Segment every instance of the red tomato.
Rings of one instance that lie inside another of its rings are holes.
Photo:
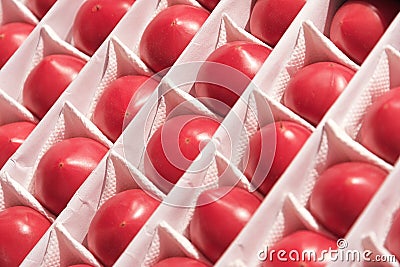
[[[148,219],[158,206],[159,202],[140,189],[133,189],[119,193],[108,200],[98,210],[91,223],[87,234],[88,248],[104,265],[109,266],[113,265],[131,241],[136,235]]]
[[[400,115],[400,87],[392,89],[381,97],[371,105],[364,116],[361,128],[358,135],[357,140],[367,148],[388,162],[394,164],[400,155],[400,141],[396,134],[400,129],[400,124],[398,119]]]
[[[189,227],[191,241],[205,256],[215,263],[251,218],[253,214],[261,203],[260,199],[255,196],[244,189],[227,187],[220,187],[222,188],[207,190],[200,194],[197,203],[192,220]]]
[[[337,250],[336,242],[320,234],[311,231],[301,230],[287,236],[276,243],[266,251],[266,260],[263,265],[263,267],[289,267],[296,266],[319,267],[323,267],[327,265],[330,255],[328,251]],[[314,259],[310,252],[315,252],[316,259],[325,259],[325,261],[314,260]],[[269,257],[269,253],[273,251],[276,252]],[[285,253],[279,253],[279,251],[283,251]],[[309,254],[305,252],[309,250]]]
[[[97,104],[93,116],[93,121],[105,134],[111,141],[115,142],[117,138],[121,135],[123,128],[137,113],[156,88],[158,84],[155,80],[145,76],[124,76],[117,79],[105,88],[104,91]]]
[[[31,33],[35,26],[30,24],[18,22],[13,22],[15,23],[10,23],[0,26],[0,70],[3,66],[14,53],[22,44],[28,36]]]
[[[345,162],[333,166],[324,171],[319,177],[315,185],[309,201],[310,211],[316,218],[324,226],[334,234],[339,237],[344,237],[352,225],[381,185],[387,175],[387,172],[376,166],[367,163],[357,162]]]
[[[23,90],[23,103],[33,114],[39,118],[43,118],[47,112],[72,81],[73,81],[85,64],[84,60],[68,55],[51,55],[44,58],[32,69],[25,82]]]
[[[226,44],[220,47],[210,54],[205,63],[201,68],[197,77],[198,82],[195,85],[195,93],[198,98],[214,111],[222,115],[226,115],[236,102],[249,84],[271,52],[270,49],[261,45],[245,41],[234,41]],[[207,64],[207,62],[216,63],[220,64]]]
[[[244,173],[249,180],[255,185],[259,185],[258,190],[262,193],[266,195],[286,169],[311,134],[311,131],[298,123],[287,121],[282,121],[269,124],[263,127],[250,138],[249,144],[249,148],[247,152],[246,165]]]
[[[221,0],[198,0],[199,3],[204,7],[210,11],[212,11],[217,5],[220,1]]]
[[[155,180],[162,184],[165,180],[170,183],[175,184],[184,173],[185,171],[196,158],[205,144],[210,140],[221,123],[207,117],[195,115],[183,115],[174,117],[166,121],[151,137],[146,148],[146,154],[144,164],[145,174],[153,180]]]
[[[291,79],[288,84],[283,97],[283,104],[304,118],[316,127],[325,114],[345,88],[355,73],[354,71],[340,64],[332,62],[319,62],[309,65],[308,65],[298,71]]]
[[[44,17],[44,16],[54,4],[55,4],[56,0],[29,0],[26,2],[26,6],[32,11],[32,13],[40,19]]]
[[[390,230],[386,238],[385,245],[389,251],[395,255],[397,259],[400,259],[400,212],[398,211],[397,211],[394,216]]]
[[[208,17],[209,13],[204,9],[188,5],[173,5],[160,12],[148,25],[144,32],[139,45],[140,55],[143,61],[156,72],[159,72],[172,66]]]
[[[250,32],[255,36],[261,40],[272,46],[276,45],[289,26],[306,2],[306,0],[258,0],[253,8],[250,19]]]
[[[153,266],[154,267],[209,267],[209,265],[197,260],[189,258],[179,257],[172,257],[174,258],[169,258],[161,261]]]
[[[43,235],[50,226],[49,220],[33,209],[25,206],[14,206],[6,209],[0,212],[0,259],[0,266],[6,266],[10,267],[19,265]]]
[[[358,0],[348,0],[337,11],[333,18],[330,29],[330,39],[345,53],[358,64],[362,63],[380,38],[383,34],[390,23],[400,10],[400,3],[396,0],[388,0],[384,1],[378,0],[366,0],[362,1]]]
[[[89,55],[93,55],[100,46],[136,0],[87,0],[81,6],[75,18],[72,28],[72,36],[76,47]]]
[[[22,144],[31,132],[32,132],[36,125],[30,122],[16,122],[0,126],[0,170],[7,161],[15,152]]]
[[[77,265],[71,265],[67,267],[94,267],[91,265],[83,264],[79,264]]]
[[[76,191],[98,164],[109,149],[98,142],[91,139],[82,137],[76,137],[63,140],[53,145],[44,155],[39,162],[35,175],[34,190],[36,198],[48,209],[54,214],[58,215],[66,206]]]

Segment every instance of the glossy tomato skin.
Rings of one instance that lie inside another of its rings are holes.
[[[26,2],[26,6],[31,10],[34,15],[40,19],[44,17],[44,16],[54,4],[55,4],[56,0],[29,0]]]
[[[0,212],[0,259],[0,266],[7,266],[11,267],[19,265],[42,236],[51,225],[48,219],[33,209],[25,206],[12,206]]]
[[[260,199],[244,189],[235,187],[233,188],[221,187],[217,189],[207,190],[201,193],[197,201],[198,205],[195,209],[189,228],[190,232],[190,238],[193,244],[211,261],[215,263],[250,219],[253,214],[261,203]]]
[[[143,61],[155,72],[159,72],[172,66],[208,17],[209,12],[201,8],[188,5],[173,5],[160,12],[149,24],[146,28],[142,36],[139,47],[140,55]]]
[[[109,149],[96,141],[88,138],[80,137],[76,137],[63,140],[53,145],[44,155],[39,162],[35,175],[34,190],[36,198],[49,210],[54,214],[57,215],[64,209],[76,191],[98,164]]]
[[[89,227],[87,238],[89,250],[106,266],[112,266],[130,242],[136,235],[154,211],[160,205],[158,201],[140,189],[132,189],[117,194],[105,202],[96,213]]]
[[[355,73],[352,69],[346,67],[340,64],[332,62],[318,62],[307,66],[306,66],[298,71],[290,80],[283,96],[283,104],[301,116],[315,126],[319,123],[328,110],[343,91]]]
[[[258,44],[246,41],[235,41],[226,44],[220,47],[210,54],[201,68],[197,77],[197,82],[195,84],[195,95],[212,110],[221,115],[226,115],[236,102],[249,84],[271,52],[272,51],[268,48]]]
[[[136,0],[88,0],[81,6],[75,18],[72,29],[73,39],[76,47],[89,55],[93,55],[94,53],[100,46],[115,27],[120,20],[130,8],[135,1]]]
[[[311,134],[311,131],[298,123],[287,121],[274,122],[263,127],[252,136],[249,141],[249,148],[247,152],[247,161],[245,166],[244,175],[255,185],[259,185],[258,190],[265,195],[269,192],[276,182],[286,169]]]
[[[395,0],[382,1],[380,0],[366,0],[362,1],[356,0],[349,0],[342,5],[335,14],[332,21],[330,29],[330,39],[345,53],[358,64],[362,63],[380,38],[396,15],[400,10],[400,3]]]
[[[196,158],[205,144],[210,140],[221,123],[209,117],[194,115],[180,115],[172,118],[166,121],[163,126],[156,130],[150,139],[146,149],[146,154],[144,164],[145,175],[161,184],[166,181],[170,183],[175,184],[184,173],[185,171]]]
[[[261,40],[272,46],[276,45],[289,26],[306,2],[306,0],[258,0],[253,8],[250,19],[250,32],[255,36]]]
[[[363,118],[362,125],[357,138],[358,141],[367,148],[388,162],[394,165],[400,154],[400,141],[396,133],[400,130],[400,124],[398,119],[400,114],[400,87],[392,89],[383,95],[374,102],[367,111]]]
[[[315,185],[309,201],[310,211],[319,222],[334,234],[339,237],[344,237],[352,225],[378,189],[387,175],[386,171],[374,165],[361,162],[345,162],[333,166],[324,171],[319,177]]]
[[[266,261],[264,262],[263,267],[290,267],[294,266],[321,267],[326,266],[329,260],[329,254],[325,254],[325,261],[317,261],[312,259],[308,259],[307,256],[302,259],[302,253],[307,250],[316,252],[317,259],[321,259],[324,251],[337,250],[336,242],[320,234],[310,231],[304,230],[300,230],[285,237],[268,249],[268,252],[272,252],[273,249],[276,252],[271,259],[267,257]],[[277,251],[285,251],[285,255],[280,256],[288,261],[277,259]],[[296,259],[296,254],[290,251],[296,251],[299,255],[299,259]]]
[[[214,9],[220,1],[221,0],[198,0],[199,3],[208,10],[210,11],[214,10]]]
[[[209,265],[197,260],[189,258],[179,257],[172,257],[174,258],[169,258],[161,261],[154,265],[153,267],[209,267]]]
[[[395,214],[393,218],[391,227],[388,234],[387,235],[385,243],[386,248],[394,255],[395,255],[397,259],[400,259],[400,214],[399,209]]]
[[[14,53],[22,44],[28,36],[31,33],[35,26],[30,24],[18,22],[15,22],[6,24],[0,26],[0,70],[3,66]]]
[[[36,124],[29,122],[16,122],[0,126],[0,170],[7,161],[15,152],[22,144],[28,136],[33,130],[35,128]]]
[[[115,142],[122,132],[125,122],[125,126],[134,117],[150,96],[158,85],[156,81],[146,76],[129,75],[118,78],[105,88],[96,106],[93,116],[93,121],[111,141]]]
[[[67,55],[56,54],[47,56],[40,61],[39,64],[34,67],[29,74],[24,84],[23,93],[23,104],[36,116],[41,119],[47,112],[72,81],[73,81],[85,64],[86,62],[78,58]]]

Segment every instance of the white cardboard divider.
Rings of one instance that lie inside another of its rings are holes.
[[[0,3],[0,25],[2,25],[13,22],[25,22],[34,25],[38,24],[38,20],[26,6],[21,2],[17,0],[1,0]]]
[[[207,258],[199,252],[187,238],[180,233],[175,230],[165,222],[161,222],[157,228],[155,236],[151,246],[154,250],[154,246],[157,246],[158,250],[157,254],[148,253],[141,266],[152,266],[156,263],[166,258],[175,257],[187,257],[199,260],[204,262],[210,264]]]
[[[54,223],[48,230],[34,248],[27,256],[22,263],[21,266],[27,267],[46,266],[66,266],[76,264],[81,264],[85,263],[97,267],[102,266],[92,254],[81,244],[72,238],[66,229],[60,223]],[[40,252],[38,248],[43,248]],[[58,252],[62,250],[62,254]],[[38,257],[39,253],[42,257]]]
[[[31,193],[16,182],[5,172],[0,172],[0,210],[13,206],[27,206],[32,208],[36,210],[40,213],[45,216],[51,221],[54,219],[46,212],[44,208],[31,194]]]
[[[14,99],[7,95],[4,91],[0,89],[0,125],[2,125],[14,122],[21,121],[27,121],[35,123],[39,122],[38,121],[36,117],[28,110]]]
[[[300,207],[306,207],[306,205],[318,175],[328,167],[341,162],[350,161],[359,161],[368,162],[389,171],[392,170],[392,167],[368,151],[349,137],[336,125],[332,122],[328,122],[323,129],[319,127],[310,138],[266,198],[254,215],[252,219],[215,266],[229,266],[239,260],[247,266],[256,266],[261,263],[258,259],[258,252],[263,249],[266,245],[271,245],[293,231],[300,229],[310,229],[327,234],[323,227],[318,226],[310,219],[313,217]],[[295,208],[292,212],[298,210],[294,214],[303,224],[293,224],[293,219],[285,208],[288,194],[292,195],[296,201],[291,206]]]

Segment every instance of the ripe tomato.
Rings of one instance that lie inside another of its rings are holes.
[[[306,0],[258,0],[253,8],[250,19],[250,32],[255,36],[261,40],[272,46],[276,45],[289,26],[306,2]]]
[[[56,0],[29,0],[26,2],[26,6],[31,10],[34,15],[40,19],[44,17],[44,16],[54,4],[55,4]]]
[[[3,66],[14,53],[22,44],[28,36],[31,33],[35,26],[30,24],[18,22],[13,22],[15,23],[10,23],[0,26],[0,70]]]
[[[139,45],[140,55],[143,61],[152,69],[156,72],[159,72],[167,68],[172,66],[208,17],[209,13],[204,9],[188,5],[173,5],[160,12],[148,25],[144,32]]]
[[[327,252],[330,250],[336,250],[337,248],[336,242],[320,234],[310,231],[304,230],[300,230],[283,238],[268,249],[265,262],[264,261],[263,267],[286,267],[297,266],[318,267],[322,267],[327,265],[330,256]],[[275,254],[273,254],[269,258],[269,253],[275,250]],[[315,258],[311,255],[315,253]],[[285,253],[280,253],[279,251],[283,251]],[[320,260],[318,259],[324,259],[324,261]]]
[[[146,152],[144,164],[145,175],[161,184],[167,182],[175,184],[184,173],[185,171],[196,158],[205,144],[210,141],[214,133],[221,123],[207,117],[194,115],[180,115],[172,118],[166,121],[151,137],[146,148]]]
[[[210,108],[221,115],[226,115],[236,102],[249,84],[251,79],[253,78],[269,55],[271,51],[270,49],[261,45],[246,41],[234,41],[226,44],[220,47],[210,54],[201,68],[197,77],[199,82],[195,83],[195,95]],[[208,64],[208,62],[215,63],[220,64]]]
[[[19,265],[35,245],[50,226],[49,220],[33,209],[25,206],[13,206],[15,207],[10,207],[0,212],[0,259],[0,266],[19,266]]]
[[[222,187],[217,189],[206,190],[199,196],[192,220],[189,227],[191,242],[209,259],[215,263],[251,218],[253,214],[261,203],[261,199],[241,188]]]
[[[88,248],[104,265],[109,266],[113,265],[131,241],[136,235],[148,219],[158,206],[159,202],[140,189],[133,189],[119,193],[108,200],[102,205],[95,215],[90,225],[87,236]]]
[[[212,11],[217,5],[220,1],[221,0],[198,0],[199,3],[204,7],[210,11]]]
[[[319,62],[309,65],[308,65],[298,71],[291,79],[288,84],[283,97],[283,104],[304,118],[316,127],[325,114],[346,87],[353,76],[355,72],[352,70],[340,64],[332,62]]]
[[[209,267],[209,265],[197,260],[189,258],[179,257],[172,257],[174,258],[169,258],[161,261],[154,265],[153,267],[172,267],[176,266],[183,267]]]
[[[315,185],[309,201],[310,211],[315,217],[324,226],[334,234],[339,237],[344,237],[352,225],[381,185],[387,175],[387,172],[376,166],[367,163],[359,162],[345,162],[333,166],[324,171],[319,177]]]
[[[330,39],[345,53],[358,64],[362,63],[380,38],[383,34],[390,23],[400,10],[400,3],[396,0],[388,0],[384,1],[378,0],[349,0],[344,3],[337,11],[333,18],[330,28]]]
[[[263,127],[250,138],[248,151],[245,160],[247,160],[244,172],[245,176],[255,185],[259,185],[258,190],[266,196],[273,186],[286,169],[311,134],[311,131],[298,123],[287,121],[279,121],[281,122],[272,123]]]
[[[15,152],[22,144],[31,132],[32,132],[36,125],[30,122],[16,122],[0,126],[0,170],[7,161]]]
[[[93,55],[96,50],[97,50],[135,1],[136,0],[87,0],[81,6],[75,18],[72,28],[72,36],[76,47],[89,55]]]
[[[391,227],[388,234],[386,238],[385,245],[389,251],[395,255],[397,259],[400,259],[400,214],[399,209],[395,214],[393,218]]]
[[[124,76],[117,79],[105,88],[104,91],[97,104],[93,116],[93,121],[105,134],[111,141],[115,142],[122,132],[123,128],[137,113],[156,88],[158,84],[156,81],[146,76],[137,76],[131,75],[129,76]]]
[[[71,56],[58,54],[60,55],[53,55],[47,56],[40,61],[39,64],[34,67],[28,76],[24,84],[23,93],[23,103],[33,114],[39,118],[43,118],[47,112],[72,81],[73,81],[85,64],[84,60]]]
[[[58,215],[66,206],[76,191],[98,164],[109,149],[98,142],[91,139],[82,137],[76,137],[74,138],[66,139],[55,144],[46,152],[39,162],[35,175],[34,190],[36,198],[49,210],[54,214]]]
[[[364,116],[361,128],[358,135],[357,140],[363,145],[374,153],[381,157],[389,163],[394,164],[400,155],[400,141],[396,134],[400,129],[400,124],[398,118],[400,114],[400,87],[392,89],[381,97],[371,105]]]

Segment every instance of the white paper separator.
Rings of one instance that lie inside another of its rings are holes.
[[[76,264],[90,264],[91,266],[98,267],[102,266],[92,254],[81,244],[72,238],[66,229],[60,223],[54,223],[49,229],[31,252],[29,253],[20,266],[28,267],[41,266],[51,266],[58,267]],[[57,252],[62,251],[62,254]],[[41,250],[37,248],[43,248]]]
[[[23,22],[34,25],[38,24],[38,20],[33,14],[21,1],[15,0],[1,0],[0,3],[0,25],[2,25],[13,22]]]

